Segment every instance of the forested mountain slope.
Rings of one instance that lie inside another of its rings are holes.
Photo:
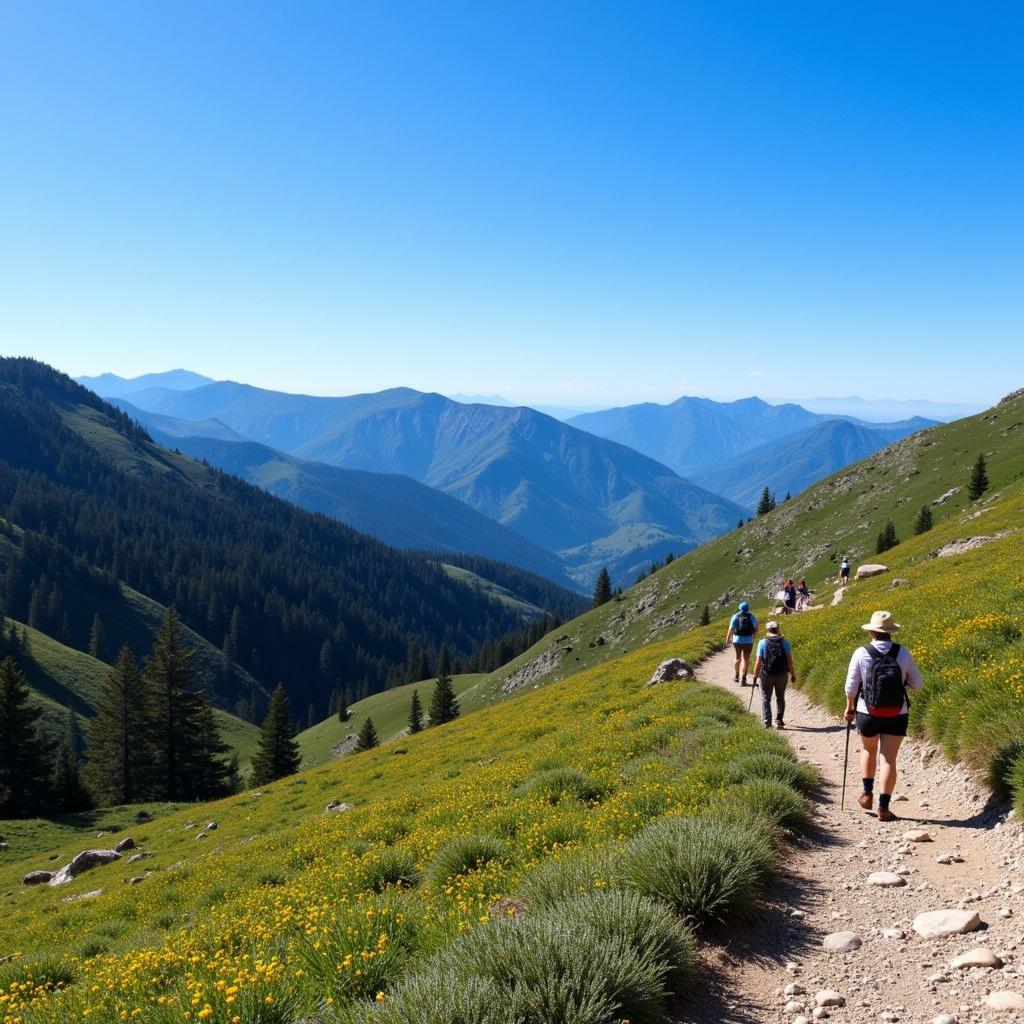
[[[520,627],[520,614],[459,584],[430,562],[395,551],[340,524],[296,508],[248,484],[156,446],[131,419],[57,371],[29,359],[0,360],[0,515],[52,547],[65,567],[85,563],[162,604],[175,604],[187,626],[229,655],[265,685],[283,681],[298,709],[312,703],[325,714],[331,692],[344,684],[356,695],[381,688],[391,679],[405,679],[406,666],[420,648],[435,651],[444,643],[466,655],[485,640]]]

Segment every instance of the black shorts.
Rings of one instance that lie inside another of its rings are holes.
[[[749,655],[753,649],[753,643],[747,643],[745,644],[734,642],[733,645],[736,655],[738,656],[745,652]]]
[[[907,735],[909,715],[905,714],[891,717],[881,717],[857,712],[856,719],[857,730],[862,736],[870,738],[880,735],[888,735],[905,737]]]

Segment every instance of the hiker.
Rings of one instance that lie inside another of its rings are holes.
[[[805,610],[808,604],[810,593],[809,589],[806,583],[805,579],[801,579],[797,587],[797,611]]]
[[[749,604],[745,601],[738,604],[738,611],[731,618],[726,639],[726,645],[732,644],[735,653],[734,674],[734,681],[746,687],[750,656],[758,629],[757,619],[750,611]]]
[[[842,587],[846,587],[848,583],[850,571],[850,564],[847,556],[844,555],[841,564],[840,569],[839,582]]]
[[[784,614],[791,614],[795,611],[796,605],[796,589],[792,579],[789,579],[784,588]]]
[[[785,693],[788,680],[797,681],[790,642],[781,635],[778,623],[773,620],[766,623],[766,636],[758,643],[754,671],[754,680],[760,684],[762,695],[762,715],[765,728],[772,728],[771,700],[774,693],[776,701],[776,715],[775,724],[777,729],[784,729]]]
[[[923,686],[922,676],[909,651],[892,639],[900,628],[889,611],[874,611],[869,622],[861,627],[872,637],[869,643],[857,648],[851,659],[845,688],[847,705],[845,716],[847,723],[855,723],[862,742],[861,769],[863,792],[857,801],[864,810],[873,808],[876,765],[880,753],[881,759],[879,806],[877,816],[880,821],[893,821],[896,817],[889,808],[897,777],[896,764],[901,744],[907,733],[909,712],[908,688],[916,690]]]

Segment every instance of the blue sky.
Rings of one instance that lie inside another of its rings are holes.
[[[110,370],[128,375],[178,366],[285,390],[341,394],[398,385],[572,406],[669,399],[683,392],[720,396],[850,394],[985,402],[1024,382],[1018,367],[1024,332],[1024,8],[1017,4],[455,3],[42,3],[4,4],[0,19],[0,349],[42,357],[75,374]]]

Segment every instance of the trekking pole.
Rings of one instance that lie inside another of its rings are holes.
[[[751,685],[751,690],[750,699],[748,705],[748,713],[752,711],[752,706],[754,691],[759,685],[759,681],[753,681]]]
[[[841,810],[844,810],[845,792],[847,773],[849,750],[851,727],[851,723],[847,722],[846,727],[846,736],[844,760],[842,789],[841,798]]]

